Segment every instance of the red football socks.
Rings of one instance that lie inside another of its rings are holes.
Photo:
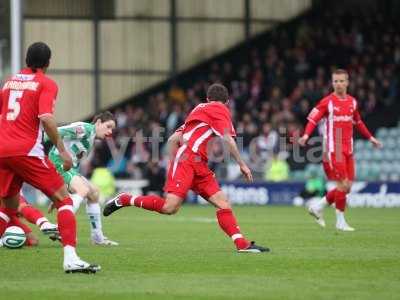
[[[164,199],[160,197],[155,195],[141,196],[134,198],[129,194],[124,194],[119,197],[118,201],[120,205],[124,206],[131,206],[133,205],[137,207],[152,211],[156,211],[157,212],[162,213],[162,209],[165,203]]]
[[[29,205],[27,205],[20,209],[20,212],[25,219],[29,222],[38,226],[39,226],[44,222],[48,220],[44,217],[44,216],[41,211]]]
[[[125,194],[120,195],[118,199],[118,203],[123,206],[125,207],[126,206],[131,206],[134,204],[132,203],[131,202],[132,197],[133,199],[132,195],[124,193]]]
[[[337,190],[336,188],[334,189],[329,191],[326,195],[326,199],[329,205],[330,205],[335,202],[336,194]]]
[[[335,196],[335,201],[336,209],[337,209],[343,212],[345,211],[346,203],[346,192],[337,190]]]
[[[58,222],[58,228],[61,236],[61,240],[64,247],[68,245],[69,246],[76,247],[76,221],[72,205],[73,203],[71,198],[67,196],[64,200],[57,203],[56,206],[58,210],[57,216]]]
[[[134,201],[134,205],[141,208],[152,211],[155,211],[159,213],[162,213],[162,209],[165,203],[164,199],[158,196],[154,195],[149,195],[147,196],[140,196],[135,198]]]
[[[241,233],[235,217],[231,209],[219,209],[216,213],[217,218],[220,226],[223,231],[230,237],[231,237],[235,244],[238,250],[239,249],[244,249],[248,247],[250,243],[245,239]]]

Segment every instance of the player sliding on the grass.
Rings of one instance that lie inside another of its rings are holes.
[[[18,212],[19,217],[22,217],[32,224],[36,225],[43,234],[52,237],[59,236],[58,228],[57,225],[51,223],[43,214],[40,210],[34,207],[28,203],[22,193],[20,194]],[[8,223],[8,227],[13,226],[17,226],[22,228],[26,235],[26,239],[25,246],[36,246],[39,242],[37,238],[34,234],[29,226],[22,222],[18,219],[14,219],[13,222]],[[0,206],[4,206],[1,200]]]
[[[40,210],[36,208],[29,204],[21,192],[19,201],[18,213],[25,219],[32,224],[37,225],[39,229],[42,233],[46,235],[59,234],[57,225],[50,222],[43,214]]]
[[[125,192],[107,202],[103,212],[104,217],[125,206],[134,206],[168,215],[175,214],[179,209],[189,189],[193,190],[217,208],[216,215],[221,229],[233,240],[238,252],[247,252],[258,253],[270,250],[249,241],[243,236],[240,230],[230,204],[226,196],[221,190],[213,172],[208,167],[207,163],[208,159],[207,146],[211,139],[216,136],[223,138],[228,147],[229,151],[239,165],[242,173],[249,182],[253,180],[252,173],[240,156],[236,143],[232,137],[236,136],[227,104],[229,97],[227,88],[220,84],[212,84],[207,91],[207,103],[200,104],[191,112],[182,126],[169,138],[168,142],[171,154],[175,154],[170,163],[167,180],[164,189],[166,193],[165,199],[154,195],[133,197]]]
[[[37,246],[39,242],[38,238],[35,235],[32,231],[32,230],[29,226],[22,222],[21,218],[17,215],[17,217],[11,219],[7,225],[7,228],[12,226],[16,226],[21,228],[24,232],[26,236],[25,246]],[[44,231],[41,231],[45,234],[50,234],[47,230],[47,229],[52,228],[52,234],[56,234],[59,235],[58,230],[56,225],[52,224],[46,219],[46,221],[42,220],[41,222],[38,226],[39,228],[43,227],[44,228],[48,228]],[[27,207],[29,206],[28,211],[30,210],[33,211],[41,213],[39,210],[29,205]],[[5,207],[2,200],[1,202],[0,200],[0,207]],[[19,215],[21,215],[21,212],[19,208],[18,211]],[[2,245],[0,241],[0,243],[0,248]],[[21,194],[21,198],[23,197]]]
[[[323,159],[323,165],[327,178],[336,182],[336,188],[330,191],[319,201],[309,207],[309,212],[316,220],[319,225],[325,228],[325,222],[323,216],[323,208],[327,205],[335,203],[336,211],[336,229],[343,231],[354,231],[354,228],[350,227],[346,221],[344,215],[346,204],[346,196],[350,191],[354,177],[353,140],[353,126],[376,147],[382,147],[381,142],[372,136],[362,120],[358,108],[357,100],[347,93],[347,89],[349,84],[349,76],[346,70],[339,69],[332,73],[332,83],[334,92],[322,99],[316,107],[310,112],[304,134],[299,140],[299,144],[304,146],[315,127],[321,119],[325,120]]]
[[[49,156],[50,159],[56,167],[58,173],[63,177],[68,189],[72,193],[71,197],[73,201],[73,211],[76,213],[84,199],[86,199],[86,211],[90,225],[91,231],[91,240],[94,245],[108,245],[115,246],[119,243],[110,240],[104,236],[102,229],[101,214],[101,210],[99,202],[99,189],[79,173],[79,165],[81,160],[89,154],[93,146],[95,139],[103,139],[111,135],[116,125],[115,119],[112,113],[106,111],[95,116],[92,123],[81,122],[77,122],[64,126],[58,128],[58,132],[65,145],[68,152],[72,155],[73,165],[71,169],[66,172],[63,168],[63,161],[56,146],[54,146],[50,149]],[[45,135],[45,142],[50,140]]]

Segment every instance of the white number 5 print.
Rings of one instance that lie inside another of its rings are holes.
[[[16,120],[20,112],[20,103],[17,101],[22,97],[23,91],[11,90],[10,90],[8,105],[7,120],[12,121]]]

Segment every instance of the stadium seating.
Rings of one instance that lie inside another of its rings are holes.
[[[400,144],[400,123],[397,127],[389,128],[379,128],[376,132],[376,137],[381,140],[384,146],[382,149],[374,149],[369,141],[363,140],[356,140],[354,147],[355,156],[357,169],[356,170],[357,178],[360,180],[387,180],[391,181],[400,179],[400,151],[398,151]]]

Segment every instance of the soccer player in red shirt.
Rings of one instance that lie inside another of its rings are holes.
[[[325,123],[325,128],[323,138],[323,167],[328,179],[336,182],[336,188],[328,192],[320,201],[309,207],[309,212],[316,220],[319,225],[325,228],[325,222],[323,218],[323,209],[327,203],[329,205],[335,203],[336,209],[336,229],[344,231],[354,231],[354,229],[348,225],[344,217],[344,213],[346,205],[346,196],[350,191],[355,173],[353,153],[353,125],[367,139],[377,148],[382,147],[381,142],[374,137],[372,135],[362,120],[358,108],[357,100],[346,92],[349,84],[349,76],[347,71],[340,69],[333,72],[332,77],[333,93],[323,98],[315,108],[310,112],[304,134],[299,140],[299,144],[303,146],[306,144],[309,137],[319,121],[324,119]]]
[[[30,204],[21,192],[20,197],[18,211],[19,215],[32,224],[36,225],[43,234],[50,236],[55,236],[59,235],[58,228],[57,224],[52,224],[43,214],[40,210]]]
[[[222,137],[226,143],[230,152],[240,167],[242,173],[248,181],[253,181],[252,173],[240,156],[236,143],[233,138],[236,134],[231,119],[230,112],[226,105],[229,96],[226,87],[220,84],[212,84],[207,91],[207,103],[200,104],[192,110],[181,127],[169,138],[168,142],[171,152],[175,154],[171,160],[164,190],[166,194],[165,198],[153,195],[133,197],[125,192],[107,202],[103,212],[104,216],[108,216],[115,211],[126,206],[134,206],[168,215],[175,214],[179,209],[190,188],[217,208],[216,215],[221,229],[233,240],[238,252],[245,252],[258,253],[270,250],[257,245],[253,242],[249,242],[243,235],[240,230],[230,204],[226,196],[221,190],[213,172],[208,167],[207,163],[208,159],[207,146],[210,140],[216,136]]]
[[[51,223],[43,214],[40,210],[30,205],[21,192],[19,200],[18,216],[22,217],[28,221],[32,224],[37,225],[39,229],[43,234],[48,235],[52,239],[57,236],[59,236],[58,227],[57,225]],[[32,246],[38,245],[39,241],[33,233],[29,226],[19,220],[21,222],[17,224],[15,222],[19,221],[14,217],[13,222],[9,222],[7,226],[16,226],[21,227],[24,231],[26,235],[26,240],[25,245]],[[0,202],[0,206],[4,206],[2,202]]]
[[[20,73],[12,76],[6,81],[0,93],[0,192],[0,198],[5,206],[0,208],[0,237],[9,223],[13,221],[17,216],[21,186],[25,181],[40,190],[51,199],[58,210],[57,218],[64,251],[64,260],[63,267],[66,272],[78,272],[93,273],[101,268],[96,265],[92,265],[80,259],[76,253],[76,222],[72,207],[72,201],[68,194],[63,180],[57,172],[54,166],[44,153],[42,142],[43,128],[59,151],[64,161],[64,167],[67,171],[72,165],[72,160],[70,155],[65,149],[62,139],[58,136],[56,121],[53,115],[54,105],[58,90],[57,84],[45,74],[50,62],[51,50],[45,43],[39,42],[30,45],[27,51],[26,58],[27,68],[23,69]]]

